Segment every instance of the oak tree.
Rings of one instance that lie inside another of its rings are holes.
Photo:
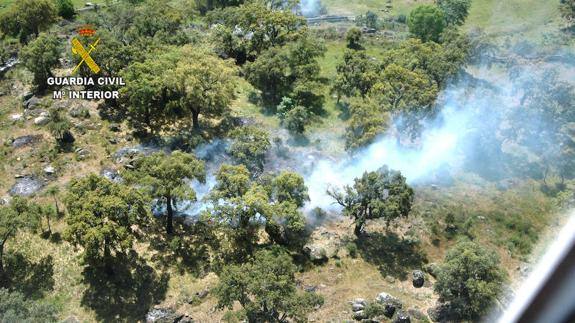
[[[168,155],[161,153],[155,153],[137,160],[135,163],[135,170],[125,176],[129,181],[136,183],[141,187],[153,198],[158,199],[164,203],[166,207],[165,226],[166,233],[170,236],[174,231],[173,221],[174,217],[174,208],[178,201],[196,201],[196,193],[187,181],[196,180],[202,183],[205,183],[205,167],[203,162],[199,160],[194,156],[180,151],[175,151]]]
[[[92,174],[85,177],[71,180],[65,200],[68,212],[66,220],[68,225],[64,233],[64,238],[72,243],[83,247],[83,258],[87,263],[93,265],[102,262],[108,274],[113,272],[113,260],[116,255],[127,253],[131,249],[135,239],[134,226],[139,224],[146,223],[150,218],[147,200],[139,191],[119,183],[115,183],[103,177]]]
[[[385,166],[376,171],[370,172],[365,172],[362,177],[355,179],[353,186],[345,185],[343,192],[336,189],[329,189],[328,194],[335,199],[337,203],[343,207],[344,214],[354,219],[355,224],[355,228],[354,232],[358,237],[362,235],[367,220],[374,219],[383,218],[388,225],[393,220],[400,217],[407,217],[411,210],[414,198],[414,191],[406,182],[406,180],[399,171],[390,170]]]

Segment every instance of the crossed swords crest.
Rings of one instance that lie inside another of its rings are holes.
[[[80,67],[84,63],[89,67],[92,72],[96,74],[100,72],[100,68],[91,57],[90,55],[96,48],[100,40],[100,37],[93,43],[89,44],[89,48],[87,51],[82,44],[77,38],[72,38],[72,53],[75,55],[80,55],[81,59],[80,63],[73,69],[72,74],[75,74]]]

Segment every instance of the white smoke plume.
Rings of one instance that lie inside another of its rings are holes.
[[[507,138],[501,134],[503,128],[513,126],[505,124],[507,115],[521,108],[521,98],[524,94],[522,81],[512,80],[505,75],[500,74],[494,79],[493,72],[486,68],[481,70],[473,77],[465,77],[449,86],[440,96],[438,107],[439,114],[435,119],[424,125],[421,137],[416,145],[405,146],[400,143],[395,134],[391,133],[383,135],[372,144],[348,159],[340,161],[323,160],[318,162],[313,170],[307,174],[306,178],[311,200],[305,209],[311,210],[317,207],[327,210],[338,211],[339,207],[333,204],[334,200],[326,194],[327,188],[339,188],[353,183],[354,178],[358,178],[365,172],[374,171],[385,165],[402,173],[410,184],[440,183],[448,177],[460,170],[465,170],[475,172],[488,178],[497,176],[487,173],[507,172],[506,167],[515,168],[506,175],[511,176],[513,172],[524,172],[520,168],[525,163],[537,161],[538,156],[531,156],[523,151],[520,156],[514,156],[514,150],[521,150],[520,146],[515,143],[513,138]],[[545,121],[537,118],[528,122],[545,124]],[[524,162],[516,163],[510,158],[521,158]],[[535,72],[529,69],[528,74]]]

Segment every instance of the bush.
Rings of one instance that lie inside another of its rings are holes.
[[[75,11],[74,6],[71,0],[57,0],[57,5],[58,15],[65,19],[72,19],[75,15]]]
[[[436,6],[432,5],[420,5],[409,14],[408,24],[410,33],[422,40],[424,42],[431,41],[438,42],[441,34],[445,27],[444,13]]]
[[[356,244],[352,242],[349,242],[346,246],[346,248],[350,257],[355,258],[358,256],[358,248]]]
[[[463,241],[448,251],[444,263],[439,267],[437,279],[434,289],[439,296],[441,301],[450,302],[452,310],[462,319],[475,320],[489,310],[501,290],[506,274],[500,267],[499,259],[496,253],[473,242]]]

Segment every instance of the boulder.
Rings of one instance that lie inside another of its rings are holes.
[[[17,122],[23,120],[23,114],[13,114],[11,115],[10,116],[10,120],[13,122]]]
[[[41,113],[40,116],[36,117],[34,120],[34,124],[38,126],[42,126],[47,124],[50,120],[48,114],[46,113]]]
[[[55,168],[53,166],[49,165],[45,167],[44,168],[43,170],[46,175],[51,175],[55,174]]]
[[[330,258],[336,257],[338,253],[342,244],[342,239],[338,233],[329,231],[325,228],[321,227],[314,231],[311,236],[308,243],[303,247],[304,251],[309,257],[313,261],[324,261]]]
[[[187,316],[178,313],[171,308],[165,307],[155,307],[149,311],[146,315],[146,323],[171,323],[182,322],[182,319]],[[190,322],[189,320],[184,322]]]
[[[366,314],[365,314],[363,310],[356,312],[353,313],[353,319],[358,320],[358,321],[363,320],[368,318]]]
[[[36,177],[30,176],[22,176],[16,180],[16,182],[9,191],[10,195],[27,196],[32,195],[38,191],[44,186],[44,182]]]
[[[360,303],[353,303],[352,306],[352,311],[355,312],[363,311],[365,307],[365,305]]]
[[[425,280],[425,276],[423,272],[419,270],[416,270],[412,272],[412,283],[415,288],[419,288],[423,287]]]
[[[396,323],[410,323],[411,321],[410,317],[406,312],[400,311],[399,311],[393,322]]]
[[[24,108],[29,110],[33,110],[37,108],[40,105],[41,101],[40,99],[34,96],[33,96],[28,99],[24,101]]]
[[[89,155],[90,154],[88,150],[83,148],[77,148],[75,151],[76,156],[77,160],[82,160],[86,159]]]
[[[399,299],[390,295],[390,294],[383,292],[376,297],[376,301],[384,306],[385,312],[384,314],[389,318],[393,317],[393,316],[397,310],[402,309],[403,305]]]
[[[24,135],[26,136],[22,136],[15,138],[12,142],[12,147],[17,148],[23,147],[29,145],[39,142],[42,138],[42,135]]]

